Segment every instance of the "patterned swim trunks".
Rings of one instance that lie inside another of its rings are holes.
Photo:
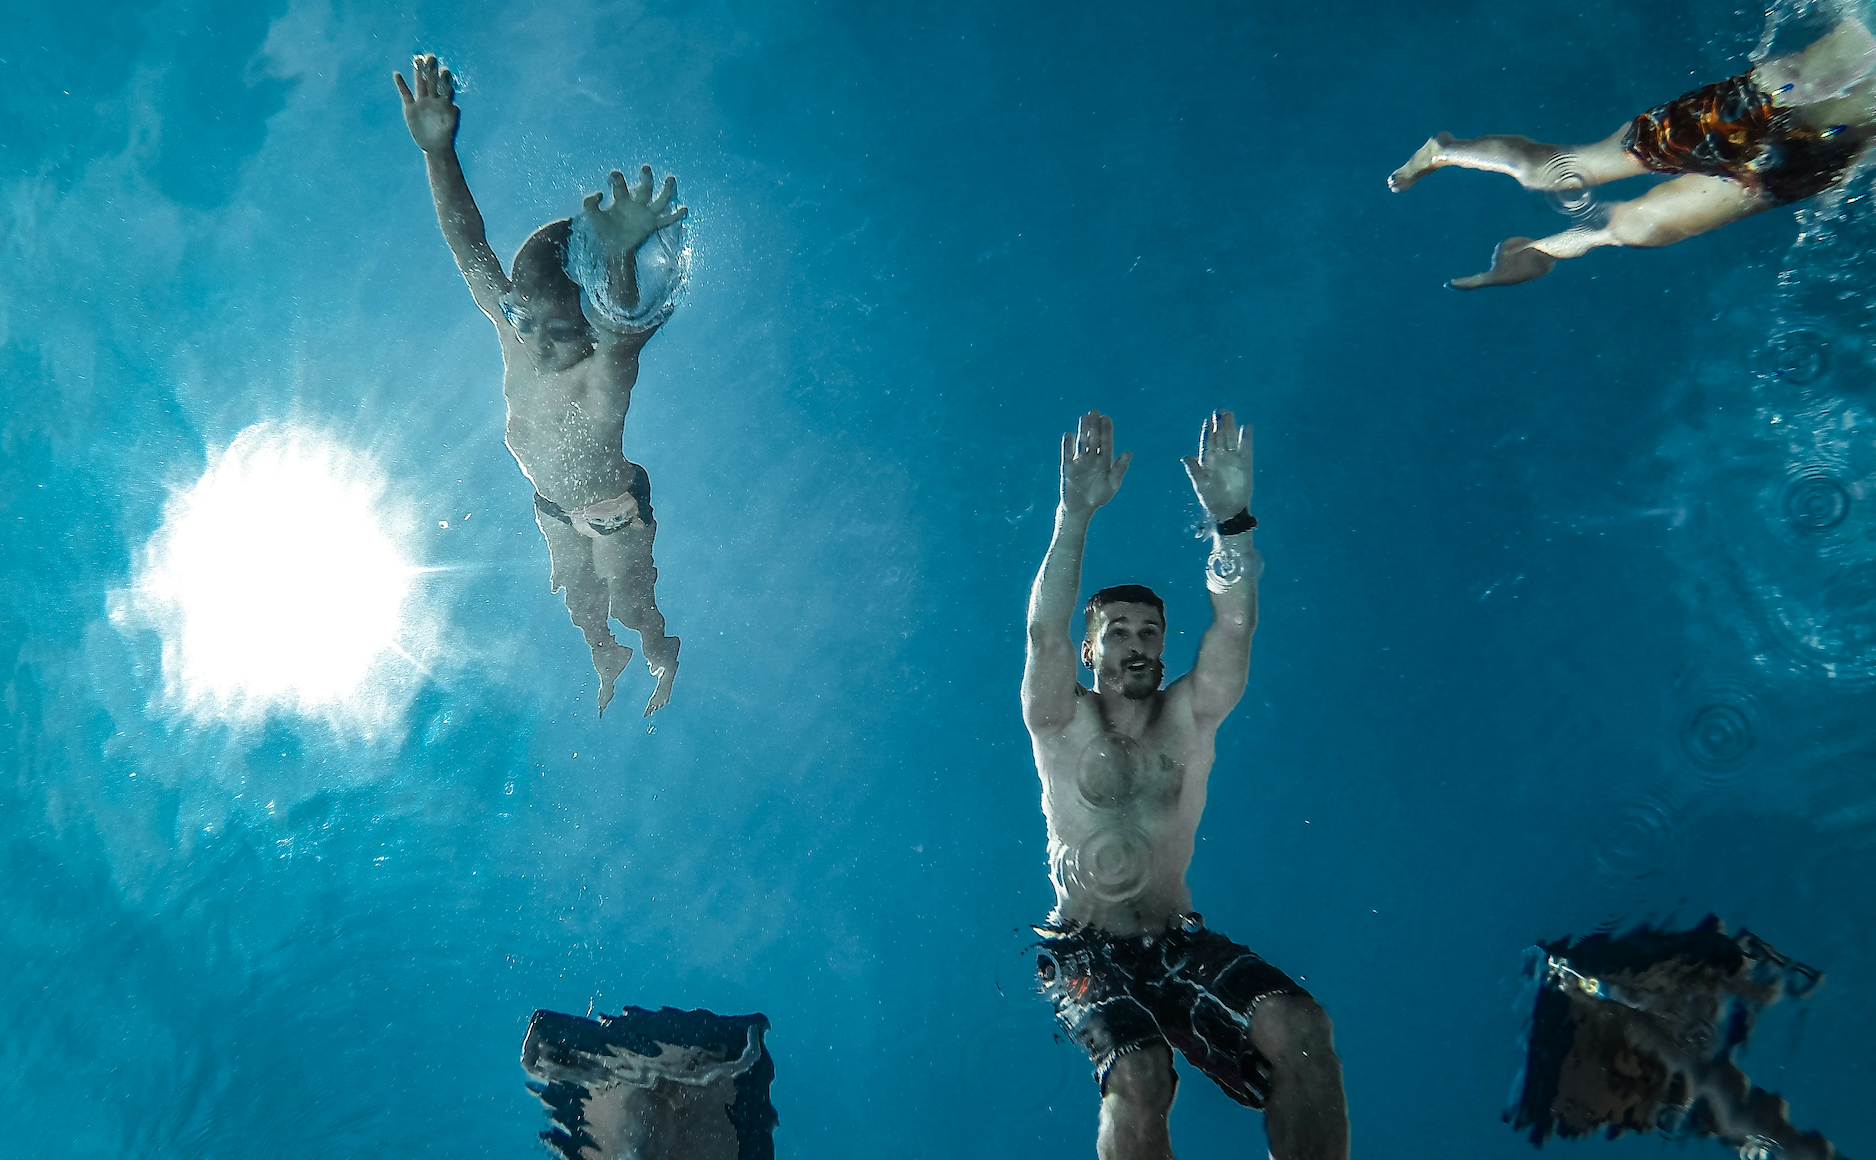
[[[1202,917],[1192,913],[1158,936],[1124,936],[1085,926],[1034,928],[1043,941],[1037,944],[1037,977],[1042,994],[1051,1001],[1060,1024],[1089,1054],[1102,1085],[1118,1057],[1161,1042],[1175,1048],[1238,1103],[1262,1109],[1269,1090],[1269,1062],[1251,1043],[1252,1020],[1258,1003],[1275,993],[1309,997],[1306,990],[1248,949],[1204,927]]]
[[[1649,169],[1657,172],[1725,177],[1763,192],[1782,205],[1814,196],[1841,180],[1869,138],[1842,126],[1825,129],[1806,123],[1798,109],[1780,107],[1748,72],[1695,90],[1636,117],[1624,132],[1623,148]]]

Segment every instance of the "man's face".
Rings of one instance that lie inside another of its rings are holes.
[[[1160,611],[1148,603],[1111,603],[1099,607],[1094,611],[1090,638],[1084,646],[1084,659],[1097,674],[1097,687],[1106,690],[1118,689],[1128,699],[1146,699],[1159,689],[1163,674],[1164,619]]]

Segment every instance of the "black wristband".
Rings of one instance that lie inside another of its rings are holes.
[[[1229,519],[1218,523],[1216,527],[1217,534],[1224,536],[1229,536],[1241,534],[1258,526],[1258,520],[1250,513],[1247,508]]]

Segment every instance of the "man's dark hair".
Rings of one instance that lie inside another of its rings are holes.
[[[1096,592],[1089,599],[1084,609],[1084,616],[1091,629],[1093,624],[1095,611],[1110,604],[1123,603],[1149,604],[1158,611],[1163,623],[1165,619],[1165,602],[1147,586],[1134,584],[1109,587]]]

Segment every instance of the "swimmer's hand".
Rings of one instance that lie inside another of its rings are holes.
[[[1061,505],[1067,512],[1087,517],[1111,500],[1116,493],[1131,460],[1131,452],[1115,455],[1113,449],[1113,421],[1096,411],[1091,411],[1080,419],[1077,432],[1063,435],[1061,471]]]
[[[453,101],[453,79],[448,69],[443,67],[434,53],[415,56],[412,63],[415,92],[408,86],[400,73],[394,73],[394,80],[402,100],[405,120],[413,138],[425,153],[438,152],[452,147],[459,125],[460,111]]]
[[[1198,498],[1214,521],[1225,521],[1249,509],[1251,496],[1252,453],[1250,428],[1237,425],[1232,411],[1216,411],[1202,424],[1199,454],[1182,460]]]
[[[670,206],[676,191],[676,176],[667,176],[661,189],[654,190],[654,173],[651,165],[643,165],[636,185],[628,183],[622,171],[613,170],[609,176],[613,201],[610,206],[602,209],[603,192],[597,190],[583,198],[583,209],[597,237],[605,244],[610,257],[624,257],[632,254],[657,231],[683,220],[687,213],[687,206]]]

